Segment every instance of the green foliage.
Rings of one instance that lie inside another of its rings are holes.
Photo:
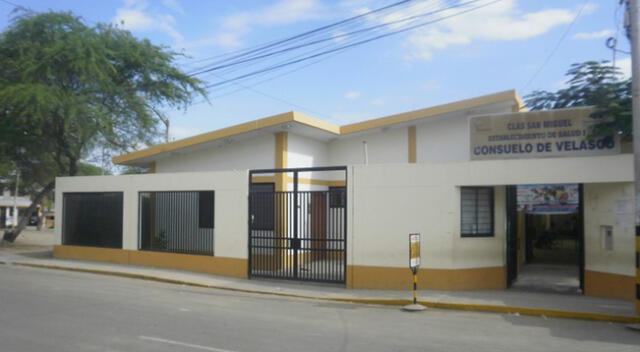
[[[151,144],[159,137],[157,128],[161,112],[165,108],[187,108],[195,94],[206,95],[199,80],[185,74],[173,65],[179,54],[145,40],[137,39],[129,32],[113,25],[101,24],[89,27],[79,18],[68,12],[33,13],[23,9],[4,32],[0,33],[0,163],[10,170],[0,169],[0,176],[20,170],[22,183],[29,193],[51,191],[55,176],[70,176],[98,171],[80,163],[99,150],[103,155],[127,152],[146,144]]]
[[[122,170],[121,174],[123,175],[140,174],[144,174],[148,173],[148,169],[146,168],[139,167],[133,166],[127,166]]]
[[[116,152],[130,151],[139,145],[152,143],[157,135],[157,118],[153,110],[164,107],[185,108],[190,102],[194,92],[204,94],[199,81],[183,73],[172,65],[177,53],[136,38],[129,32],[110,25],[99,24],[91,28],[70,13],[52,12],[38,14],[24,11],[0,37],[0,127],[0,149],[11,158],[32,168],[35,161],[44,164],[51,175],[75,175],[78,171],[78,162],[98,146]]]
[[[600,121],[592,128],[591,137],[605,137],[619,134],[626,138],[630,138],[632,134],[631,101],[631,80],[620,80],[621,74],[618,69],[605,62],[588,61],[586,62],[573,64],[566,74],[568,87],[555,92],[541,91],[535,91],[525,97],[526,106],[531,110],[541,110],[567,108],[583,106],[592,106],[596,109],[591,116]]]
[[[78,175],[81,176],[91,176],[106,175],[110,174],[108,171],[98,166],[92,164],[86,163],[79,163],[78,171]]]

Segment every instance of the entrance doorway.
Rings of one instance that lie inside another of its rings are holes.
[[[582,184],[545,184],[543,185],[529,185],[507,186],[507,284],[511,289],[556,293],[581,294],[583,290],[584,255],[583,204]]]
[[[346,200],[346,167],[315,167],[304,168],[249,170],[249,278],[269,278],[346,284],[346,229],[347,223]]]

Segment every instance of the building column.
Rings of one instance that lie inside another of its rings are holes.
[[[408,163],[416,163],[417,159],[417,153],[416,132],[416,126],[409,126],[408,129]]]

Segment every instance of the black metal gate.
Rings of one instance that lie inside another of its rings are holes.
[[[319,167],[313,168],[253,170],[249,172],[249,277],[261,277],[319,282],[346,283],[346,231],[347,227],[346,202],[346,167]],[[300,190],[302,178],[300,174],[314,176],[304,179],[304,186],[311,190]],[[319,174],[327,175],[331,180],[317,179]],[[261,184],[254,180],[254,176],[262,177]],[[335,180],[338,174],[343,174],[342,180]],[[268,183],[270,177],[280,182]]]

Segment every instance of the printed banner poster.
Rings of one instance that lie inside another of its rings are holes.
[[[526,112],[497,115],[478,116],[470,118],[470,154],[472,160],[530,158],[573,156],[607,155],[620,153],[619,137],[613,137],[596,139],[588,138],[591,128],[597,121],[589,117],[592,110],[588,108],[566,109]]]
[[[541,185],[517,185],[517,195],[518,211],[523,211],[533,214],[563,214],[572,213],[578,211],[579,203],[579,189],[578,184],[545,184]]]

